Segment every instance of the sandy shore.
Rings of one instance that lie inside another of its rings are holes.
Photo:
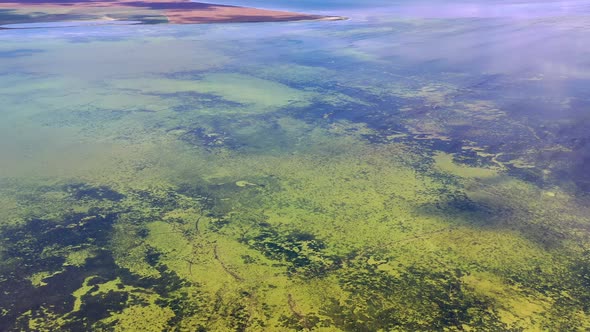
[[[47,21],[63,21],[81,19],[93,19],[97,16],[102,18],[106,17],[119,20],[132,19],[138,19],[146,23],[199,24],[206,23],[257,22],[342,19],[338,17],[315,15],[224,5],[175,0],[136,1],[132,0],[24,0],[19,1],[11,0],[0,0],[0,24]],[[153,20],[154,17],[160,17],[160,20]],[[151,18],[143,21],[141,17]],[[38,15],[42,13],[47,15]]]

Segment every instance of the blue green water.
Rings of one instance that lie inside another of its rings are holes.
[[[584,2],[453,2],[243,1],[234,4],[347,16],[348,21],[201,25],[147,25],[62,27],[0,31],[0,287],[0,331],[583,331],[590,328],[589,162],[590,48],[587,38],[590,10]]]

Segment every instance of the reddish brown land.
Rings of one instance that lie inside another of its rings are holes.
[[[186,0],[61,0],[0,0],[0,24],[23,22],[48,21],[62,21],[84,19],[131,19],[149,23],[197,24],[202,23],[256,22],[339,19],[339,17],[322,16],[233,6],[193,2]],[[160,20],[153,20],[159,16]]]

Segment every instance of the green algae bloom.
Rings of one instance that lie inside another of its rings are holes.
[[[469,50],[472,30],[489,37],[499,22],[513,28],[508,34],[556,33],[566,45],[583,31],[577,20],[525,19],[516,23],[487,18],[394,19],[386,13],[369,22],[359,19],[328,26],[326,22],[248,25],[161,27],[87,27],[1,32],[0,59],[0,253],[0,331],[582,331],[590,329],[590,220],[585,107],[589,92],[581,77],[558,75],[546,67],[485,67],[488,55],[435,54],[440,39]],[[490,47],[502,44],[493,38],[486,42]],[[554,59],[551,55],[539,51],[539,58]],[[410,45],[424,48],[415,55]]]

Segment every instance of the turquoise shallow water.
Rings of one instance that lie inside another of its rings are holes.
[[[587,33],[590,11],[583,2],[346,2],[302,2],[234,1],[238,4],[349,16],[348,21],[202,25],[149,25],[65,27],[0,31],[0,291],[0,330],[211,331],[455,331],[584,330],[590,327],[589,159],[588,134],[590,94]]]

